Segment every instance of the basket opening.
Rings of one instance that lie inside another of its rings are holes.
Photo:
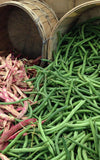
[[[67,25],[66,29],[66,33],[71,30],[72,27],[76,25],[84,22],[92,18],[99,17],[100,17],[100,6],[96,6],[96,7],[93,5],[94,6],[90,5],[88,7],[86,6],[82,8],[80,8],[77,10],[69,14],[68,17],[66,17],[67,22],[66,20],[66,27]],[[64,24],[64,20],[63,19],[62,24]],[[76,14],[76,16],[72,16],[75,15]],[[97,23],[96,21],[95,23]]]
[[[38,25],[37,27],[34,21],[33,21],[31,16],[22,9],[18,7],[11,5],[5,5],[7,6],[0,7],[0,28],[0,51],[13,51],[15,50],[17,54],[22,54],[22,58],[23,57],[30,59],[30,58],[34,59],[40,56],[41,56],[42,52],[42,39],[38,29]]]

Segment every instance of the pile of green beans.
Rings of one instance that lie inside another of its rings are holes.
[[[14,160],[23,160],[24,158],[27,160],[100,160],[100,135],[99,137],[100,131],[100,75],[100,28],[99,17],[97,17],[80,24],[72,28],[71,31],[64,35],[58,34],[59,41],[56,53],[53,53],[54,59],[53,61],[48,61],[48,66],[43,68],[39,66],[30,66],[38,71],[36,77],[32,78],[26,81],[31,81],[34,86],[33,92],[25,92],[32,100],[37,101],[37,104],[29,107],[28,115],[30,118],[33,117],[38,119],[37,126],[35,129],[29,128],[28,135],[24,137],[20,137],[17,141],[13,140],[14,141],[13,146],[4,152],[9,157]],[[41,125],[42,120],[46,121]],[[26,70],[30,67],[26,66]]]

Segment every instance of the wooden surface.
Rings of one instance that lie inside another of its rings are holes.
[[[55,12],[57,15],[59,19],[63,16],[64,16],[64,14],[74,7],[80,4],[84,3],[88,1],[92,1],[90,0],[42,0],[40,1],[45,1],[48,5],[49,3],[50,8],[51,6],[52,8]]]
[[[44,0],[48,5],[49,3],[50,8],[51,6],[52,8],[55,12],[57,14],[58,18],[60,18],[69,10],[74,7],[74,5],[73,0]]]
[[[92,0],[75,0],[75,6],[76,6],[83,3],[90,1]],[[95,1],[96,0],[94,0],[94,1]]]
[[[0,4],[1,3],[8,1],[9,0],[0,0]]]

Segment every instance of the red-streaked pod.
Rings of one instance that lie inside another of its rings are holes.
[[[9,121],[14,121],[15,118],[12,116],[12,117],[7,115],[4,113],[0,113],[0,119],[3,119]]]
[[[20,122],[14,126],[10,128],[7,132],[3,133],[0,138],[0,144],[4,143],[4,142],[8,141],[9,137],[16,133],[17,131],[30,124],[32,124],[38,120],[34,118],[32,118],[30,119],[24,120]]]
[[[24,101],[24,107],[23,107],[21,112],[20,113],[17,117],[19,119],[20,119],[24,116],[28,109],[28,102],[26,101]]]

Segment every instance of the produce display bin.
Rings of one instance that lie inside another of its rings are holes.
[[[56,51],[58,40],[58,38],[57,33],[59,32],[63,35],[69,31],[74,25],[87,20],[91,18],[100,16],[100,0],[96,1],[90,1],[82,4],[75,7],[64,15],[59,21],[56,25],[51,34],[50,41],[49,39],[48,52],[48,59],[52,59],[52,55],[53,51]]]
[[[24,0],[20,1],[9,1],[2,3],[0,3],[0,29],[0,51],[7,50],[7,51],[10,50],[14,49],[21,53],[26,57],[31,58],[36,58],[42,55],[43,58],[46,58],[47,54],[48,40],[51,32],[53,28],[56,24],[58,20],[53,10],[47,5],[37,0]]]

